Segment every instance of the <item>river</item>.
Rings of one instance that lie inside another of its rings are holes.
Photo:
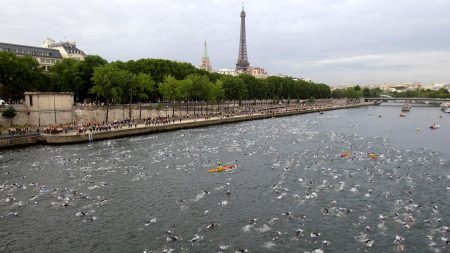
[[[406,117],[400,118],[400,106],[387,105],[341,110],[193,129],[129,138],[66,146],[34,146],[20,149],[0,151],[0,252],[233,252],[237,251],[262,252],[449,252],[450,200],[450,116],[441,112],[435,107],[413,107]],[[207,173],[220,163],[238,165],[232,170],[219,173]],[[433,122],[440,123],[441,129],[428,129]]]

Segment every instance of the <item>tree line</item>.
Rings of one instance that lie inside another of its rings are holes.
[[[393,97],[402,98],[450,98],[450,92],[445,88],[441,88],[438,90],[420,89],[401,91],[386,92],[378,88],[366,88],[368,87],[362,88],[357,85],[357,86],[339,89],[334,89],[332,92],[332,98],[347,98],[376,97],[380,97],[381,94],[388,95]]]
[[[338,89],[334,89],[332,92],[332,97],[335,98],[352,98],[371,97],[379,97],[383,93],[381,89],[379,88],[370,88],[366,87],[362,88],[358,85],[355,85],[357,86]]]
[[[399,92],[392,92],[388,94],[392,96],[394,97],[411,98],[450,98],[450,94],[447,88],[440,88],[439,90],[421,89]]]
[[[64,59],[60,62],[53,65],[49,72],[45,72],[31,56],[17,57],[13,54],[0,51],[0,98],[10,101],[17,101],[22,99],[25,91],[59,92],[74,92],[75,102],[96,101],[107,104],[130,104],[136,102],[178,101],[215,102],[224,100],[233,101],[264,99],[272,99],[276,101],[283,99],[329,98],[331,94],[330,88],[324,84],[318,84],[288,77],[271,76],[265,79],[258,79],[252,76],[244,74],[237,76],[231,76],[208,72],[199,69],[188,63],[159,59],[149,59],[131,60],[126,62],[116,61],[109,63],[101,57],[93,55],[85,57],[84,61],[79,61],[72,59]]]

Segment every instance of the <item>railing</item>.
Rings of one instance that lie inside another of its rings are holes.
[[[428,104],[439,104],[447,102],[447,103],[450,102],[450,98],[393,98],[380,97],[378,98],[364,98],[365,101],[368,102],[372,101],[381,103],[382,102],[393,103],[400,102],[404,103],[409,102],[418,102]]]
[[[399,101],[422,101],[427,102],[425,101],[432,102],[450,102],[450,99],[448,98],[405,98],[395,97],[389,98],[383,97],[380,97],[376,98],[364,98],[364,100],[369,101],[380,101],[387,102],[394,101],[392,102]]]

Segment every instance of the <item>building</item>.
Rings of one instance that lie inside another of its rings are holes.
[[[46,48],[54,49],[58,50],[63,58],[71,58],[77,60],[84,60],[84,59],[86,55],[82,50],[78,49],[75,42],[68,42],[70,41],[56,43],[52,38],[47,38],[43,43],[43,47]]]
[[[247,69],[247,73],[257,78],[266,78],[267,76],[267,74],[263,68],[257,67],[250,67]]]
[[[450,84],[444,84],[443,87],[444,88],[450,91]]]
[[[206,41],[205,40],[204,49],[204,53],[202,59],[202,63],[200,67],[200,69],[207,70],[205,71],[212,72],[212,69],[210,61],[208,56],[207,49]]]
[[[62,56],[59,51],[55,49],[45,48],[30,46],[21,45],[8,43],[4,43],[0,42],[0,51],[4,52],[8,52],[14,54],[19,57],[30,56],[36,60],[44,70],[48,71],[54,64],[62,60]]]
[[[32,126],[43,126],[61,124],[72,123],[74,119],[74,112],[73,108],[74,102],[74,94],[66,92],[61,93],[53,92],[25,92],[25,104],[29,111],[29,115],[28,124]]]
[[[239,75],[238,74],[235,69],[221,68],[223,69],[219,69],[218,71],[215,71],[220,74],[235,76]]]

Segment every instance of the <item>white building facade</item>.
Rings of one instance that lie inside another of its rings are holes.
[[[58,50],[63,58],[71,58],[77,60],[84,60],[84,59],[86,55],[82,50],[78,49],[76,43],[67,41],[65,42],[56,42],[51,38],[47,38],[43,43],[43,47]]]

